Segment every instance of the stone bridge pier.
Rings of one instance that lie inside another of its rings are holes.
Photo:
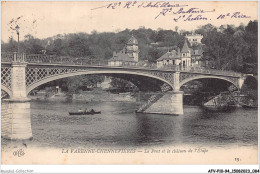
[[[179,80],[180,72],[176,72],[174,73],[173,74],[173,90],[171,91],[164,92],[163,94],[159,94],[151,96],[151,98],[143,105],[137,110],[137,112],[148,113],[160,114],[177,115],[183,115],[183,93],[184,92],[180,91]]]
[[[27,64],[22,62],[13,62],[11,66],[12,66],[12,81],[11,79],[12,93],[9,99],[2,100],[1,107],[2,107],[1,112],[1,120],[2,132],[1,136],[4,138],[13,140],[20,139],[18,140],[25,139],[31,139],[32,137],[31,121],[30,108],[30,101],[27,97],[26,88],[25,71]]]

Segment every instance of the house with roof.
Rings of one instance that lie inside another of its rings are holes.
[[[203,61],[201,60],[203,53],[203,45],[201,44],[197,44],[199,45],[193,45],[191,48],[191,54],[192,64],[195,65],[202,65],[203,63]]]
[[[176,50],[169,51],[162,56],[158,59],[157,60],[157,67],[161,67],[171,65],[180,65],[184,67],[191,66],[201,66],[203,63],[201,59],[203,54],[203,45],[201,42],[201,38],[202,40],[203,36],[198,34],[188,34],[190,35],[186,35],[185,38],[184,44],[181,50],[178,48],[176,52]]]
[[[138,42],[136,38],[132,35],[130,39],[128,41],[126,45],[121,51],[117,52],[113,52],[113,56],[112,58],[108,60],[108,65],[111,66],[116,66],[131,65],[129,66],[137,65],[139,58],[139,53]]]
[[[184,67],[189,66],[191,66],[191,52],[192,52],[190,48],[188,47],[187,40],[185,40],[184,44],[180,52],[180,48],[178,48],[176,52],[176,50],[169,51],[163,55],[158,59],[157,60],[157,67],[159,68],[164,66],[175,65],[180,65]]]
[[[176,50],[172,50],[171,52],[169,51],[163,55],[158,59],[157,60],[157,67],[160,68],[164,66],[171,65],[179,65],[181,63],[180,54],[181,53],[174,51]]]
[[[181,64],[183,67],[187,66],[191,66],[191,62],[192,58],[191,57],[192,50],[193,49],[189,48],[186,38],[183,46],[183,47],[181,51]]]
[[[187,34],[185,37],[189,42],[191,45],[191,46],[201,44],[201,40],[203,39],[203,35],[194,33],[190,34]]]
[[[190,45],[192,62],[192,65],[200,65],[202,64],[202,60],[201,60],[203,53],[203,45],[201,41],[203,39],[203,35],[194,33],[190,34],[187,34],[185,37],[188,41]]]

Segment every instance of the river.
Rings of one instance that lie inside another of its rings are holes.
[[[194,145],[218,148],[225,148],[228,146],[252,146],[257,148],[258,140],[258,125],[257,110],[246,110],[242,108],[238,108],[234,111],[230,113],[205,113],[200,107],[190,106],[184,106],[184,115],[177,116],[153,114],[137,114],[134,112],[136,108],[135,102],[94,102],[90,103],[80,102],[66,102],[44,101],[31,101],[31,115],[33,139],[30,144],[36,147],[53,147],[57,148],[72,147],[123,147],[128,148],[133,147],[137,148],[146,147],[173,146],[178,145]],[[94,115],[70,116],[67,112],[87,108],[101,109],[101,114]],[[8,144],[8,141],[2,139],[2,144]]]

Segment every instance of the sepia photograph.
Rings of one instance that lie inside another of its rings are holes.
[[[252,1],[95,1],[47,2],[1,1],[1,165],[36,164],[192,164],[258,164],[258,1]],[[248,169],[247,173],[259,173],[259,168],[254,170]]]

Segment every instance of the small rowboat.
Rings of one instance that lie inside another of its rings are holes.
[[[94,111],[86,111],[88,112],[85,111],[83,112],[69,112],[69,115],[88,115],[101,114],[101,111],[96,111],[98,112]]]

